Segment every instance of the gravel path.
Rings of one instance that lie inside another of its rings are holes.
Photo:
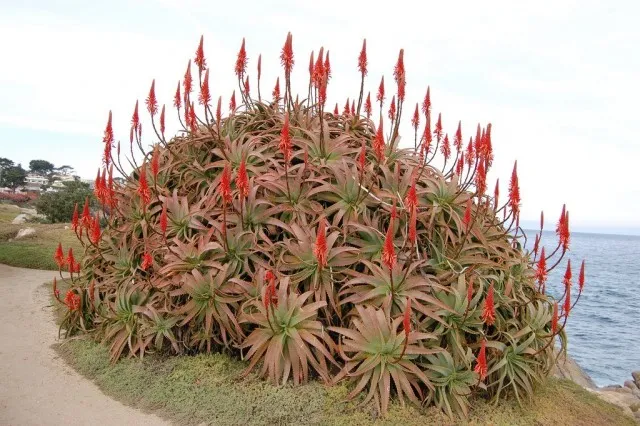
[[[78,374],[62,360],[50,346],[57,341],[57,328],[54,323],[49,298],[49,290],[41,285],[54,277],[54,272],[14,268],[0,264],[0,425],[89,425],[93,424],[108,425],[160,425],[168,424],[155,415],[145,414],[111,399],[100,392],[97,386]]]

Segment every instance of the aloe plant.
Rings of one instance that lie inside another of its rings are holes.
[[[54,254],[61,271],[71,270],[68,314],[62,326],[68,334],[87,333],[109,346],[114,361],[124,354],[137,357],[153,351],[167,355],[219,351],[247,359],[249,372],[256,368],[275,383],[303,383],[315,376],[329,383],[344,379],[353,381],[352,398],[365,391],[364,402],[374,401],[383,416],[393,396],[417,404],[434,403],[451,415],[467,413],[470,395],[528,397],[551,369],[555,337],[560,335],[561,351],[566,349],[565,323],[584,286],[584,263],[579,276],[576,296],[570,263],[563,282],[565,293],[558,301],[544,292],[549,271],[561,264],[570,244],[569,213],[564,207],[556,228],[558,242],[543,246],[543,217],[532,251],[523,250],[525,235],[519,225],[521,199],[516,164],[502,203],[498,184],[490,195],[486,176],[493,163],[491,124],[475,128],[463,138],[462,123],[447,123],[440,113],[435,120],[429,88],[414,110],[409,104],[403,50],[395,63],[391,90],[383,79],[368,93],[366,42],[358,57],[361,88],[341,109],[327,107],[327,88],[333,81],[329,56],[322,48],[309,65],[309,82],[300,98],[293,94],[291,76],[294,68],[293,37],[289,34],[279,56],[284,72],[268,90],[262,87],[261,64],[249,80],[246,45],[244,41],[234,68],[238,83],[230,101],[212,98],[203,41],[171,100],[182,128],[173,138],[166,133],[167,106],[160,107],[153,82],[144,104],[150,118],[144,124],[152,140],[151,150],[143,148],[141,108],[136,100],[127,147],[116,144],[111,112],[104,133],[104,154],[95,192],[102,208],[98,214],[76,207],[71,226],[85,247],[82,267],[59,250]],[[400,145],[401,121],[406,108],[412,111],[413,148]]]

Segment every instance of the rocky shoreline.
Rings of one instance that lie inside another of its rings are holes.
[[[574,359],[569,356],[560,356],[552,373],[554,377],[571,380],[588,390],[597,394],[601,398],[608,402],[618,406],[628,415],[640,422],[640,371],[635,371],[631,373],[631,380],[625,381],[623,385],[610,385],[603,387],[598,387],[588,374],[580,367]]]

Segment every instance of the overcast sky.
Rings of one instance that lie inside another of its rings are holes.
[[[109,108],[113,110],[116,138],[126,141],[134,100],[143,101],[154,77],[159,100],[170,108],[173,91],[197,45],[200,35],[204,33],[206,58],[211,68],[211,84],[214,100],[221,94],[226,104],[236,84],[232,66],[242,38],[246,36],[250,76],[255,89],[255,66],[259,52],[263,55],[262,91],[269,94],[280,71],[278,54],[288,30],[294,34],[294,88],[306,94],[308,54],[322,46],[331,51],[333,74],[328,90],[330,105],[358,95],[357,57],[363,38],[367,38],[370,68],[366,88],[374,92],[383,74],[389,84],[399,48],[405,48],[408,111],[424,97],[427,85],[431,86],[434,113],[442,112],[445,131],[454,133],[458,120],[462,120],[464,137],[470,137],[478,123],[491,123],[496,160],[489,176],[490,189],[498,176],[505,195],[513,161],[518,160],[524,219],[536,220],[541,209],[555,223],[563,203],[567,203],[575,229],[640,228],[639,140],[637,136],[640,93],[640,31],[637,26],[640,1],[441,2],[354,2],[326,0],[319,2],[285,1],[224,2],[163,0],[94,2],[80,1],[0,1],[0,155],[26,165],[32,159],[46,159],[57,165],[70,164],[84,177],[93,177],[100,163],[101,139]],[[171,113],[170,130],[178,129]],[[150,132],[143,121],[143,137]],[[409,134],[404,143],[413,143]]]

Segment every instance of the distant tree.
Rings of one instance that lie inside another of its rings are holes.
[[[0,168],[3,169],[14,166],[14,162],[11,160],[7,158],[0,157]]]
[[[63,165],[55,169],[55,171],[63,175],[70,175],[74,172],[74,168],[71,166],[67,165]]]
[[[39,175],[46,176],[50,174],[55,170],[55,165],[45,160],[32,160],[29,164],[30,170],[31,172]]]
[[[0,186],[7,187],[11,188],[15,193],[15,189],[25,183],[27,172],[22,167],[20,163],[16,166],[11,166],[3,169],[1,175],[1,179]]]
[[[55,192],[49,192],[42,194],[36,202],[36,208],[39,213],[45,215],[52,223],[68,222],[71,220],[76,202],[82,208],[87,196],[93,201],[93,194],[88,184],[77,181],[64,182],[65,187]]]

